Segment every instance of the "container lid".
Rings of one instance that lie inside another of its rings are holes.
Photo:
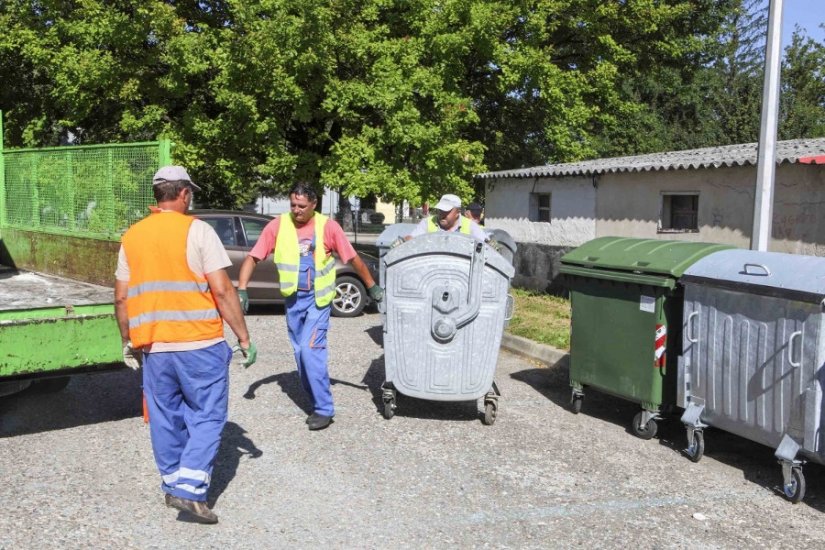
[[[648,239],[638,239],[618,237],[600,237],[587,242],[561,257],[561,263],[565,265],[579,266],[596,270],[608,270],[669,276],[676,278],[680,277],[686,269],[702,258],[717,251],[731,249],[731,246],[711,243]]]
[[[749,287],[762,293],[780,296],[796,294],[796,298],[818,302],[825,296],[825,258],[822,257],[737,249],[719,252],[698,261],[685,271],[684,282],[704,282],[713,284],[728,283],[721,285],[731,288],[740,288],[745,290]]]
[[[388,226],[383,231],[376,239],[375,243],[378,248],[389,248],[398,237],[404,237],[410,234],[417,224],[409,223],[397,223]]]

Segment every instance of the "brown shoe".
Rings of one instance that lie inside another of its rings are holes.
[[[191,514],[197,522],[205,524],[214,524],[218,523],[218,517],[208,506],[205,502],[186,499],[166,494],[165,499],[166,505]]]

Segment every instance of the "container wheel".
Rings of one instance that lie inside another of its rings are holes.
[[[791,481],[783,487],[784,493],[787,499],[791,502],[795,504],[799,502],[803,499],[806,489],[806,484],[804,475],[801,468],[796,467],[791,470]]]
[[[394,399],[392,400],[384,400],[383,415],[385,419],[389,420],[394,417],[395,412],[396,404]]]
[[[497,403],[491,400],[485,402],[485,411],[483,420],[483,424],[487,425],[491,425],[495,422],[497,415]]]
[[[584,396],[583,394],[576,391],[573,391],[571,395],[570,405],[571,411],[575,414],[579,414],[581,410]]]
[[[686,449],[686,453],[691,461],[695,463],[699,462],[703,456],[705,447],[703,432],[700,430],[694,430],[693,435],[693,441],[689,445],[688,449]]]
[[[650,418],[642,427],[641,422],[643,411],[640,411],[635,415],[631,426],[634,435],[644,440],[648,440],[652,438],[657,434],[658,426],[654,418]]]

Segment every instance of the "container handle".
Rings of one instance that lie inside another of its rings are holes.
[[[789,339],[788,344],[788,361],[791,367],[798,368],[801,366],[801,349],[800,352],[800,359],[798,362],[794,362],[793,357],[794,343],[795,339],[802,335],[802,331],[797,331],[792,333]]]
[[[506,302],[505,311],[505,322],[509,322],[513,318],[514,312],[514,296],[508,293]]]
[[[770,276],[771,273],[768,267],[762,264],[752,263],[744,263],[743,270],[742,274],[746,275],[761,276]],[[749,268],[755,268],[763,272],[755,272],[749,271]]]
[[[698,343],[698,338],[694,337],[695,332],[693,329],[693,320],[699,313],[698,311],[694,311],[689,314],[686,325],[686,336],[687,340],[691,343]]]

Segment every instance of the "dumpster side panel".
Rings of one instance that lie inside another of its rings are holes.
[[[44,308],[43,314],[38,314],[38,310],[29,310],[29,318],[19,319],[20,311],[0,312],[0,379],[29,375],[45,375],[71,371],[80,368],[122,366],[122,353],[119,333],[112,306],[91,305],[66,308]]]
[[[665,369],[656,367],[654,359],[656,324],[664,324],[662,311],[665,289],[650,287],[630,283],[571,277],[572,324],[570,374],[571,384],[588,386],[655,408],[662,404]],[[671,392],[667,391],[667,401],[672,402]]]
[[[485,266],[482,279],[481,307],[476,318],[460,329],[449,342],[440,342],[433,337],[431,330],[434,314],[433,295],[448,287],[457,304],[466,304],[468,297],[469,276],[467,259],[460,256],[432,254],[410,258],[386,271],[390,291],[384,338],[386,379],[405,395],[429,400],[456,401],[478,399],[491,388],[503,329],[506,298],[509,285],[508,279],[495,269]]]
[[[708,424],[775,448],[785,433],[801,439],[817,430],[806,425],[804,400],[815,401],[821,393],[820,376],[822,325],[820,306],[768,296],[761,296],[688,283],[686,287],[685,328],[689,337],[684,339],[685,398],[705,403],[701,419]],[[811,402],[809,409],[813,412],[817,407]],[[812,445],[817,437],[809,435]]]

